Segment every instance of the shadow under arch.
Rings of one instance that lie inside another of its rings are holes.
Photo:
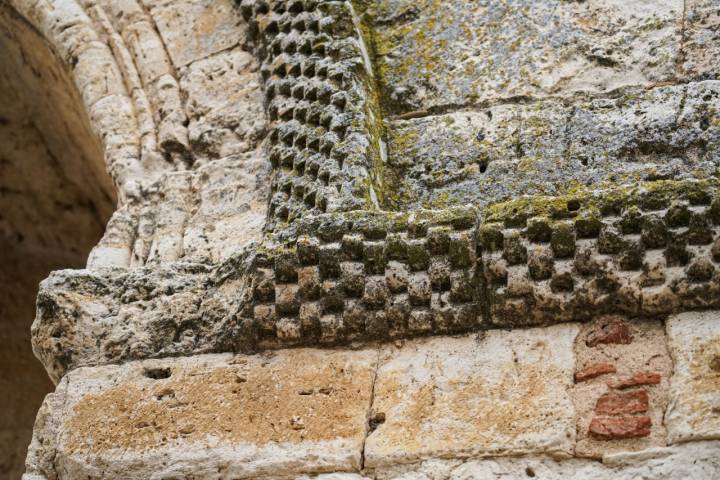
[[[116,202],[116,192],[105,166],[102,146],[92,131],[80,96],[66,69],[40,34],[9,5],[0,2],[0,446],[0,478],[19,479],[24,469],[25,452],[30,441],[35,414],[43,398],[53,387],[41,363],[33,357],[30,340],[30,326],[34,317],[38,283],[53,270],[65,268],[83,268],[90,250],[100,239]]]

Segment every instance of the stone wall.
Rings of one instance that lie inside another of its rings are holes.
[[[434,479],[487,478],[644,478],[651,479],[714,478],[720,471],[720,427],[717,411],[720,407],[720,325],[716,311],[675,315],[665,321],[630,322],[610,315],[587,324],[570,323],[549,327],[490,331],[480,334],[452,337],[442,336],[346,349],[301,348],[251,355],[217,354],[128,362],[121,366],[83,367],[66,374],[39,414],[28,465],[35,478],[293,478],[328,472],[343,473],[321,478]]]
[[[118,192],[119,204],[85,269],[56,271],[41,284],[32,334],[34,351],[58,386],[39,411],[25,480],[80,478],[463,478],[711,478],[720,472],[716,365],[720,300],[719,81],[715,61],[720,20],[714,1],[540,1],[452,2],[428,1],[209,0],[14,0],[13,5],[47,38],[70,69]]]

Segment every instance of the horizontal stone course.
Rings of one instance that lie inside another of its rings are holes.
[[[292,478],[334,480],[434,478],[438,479],[497,478],[631,478],[711,478],[720,470],[716,442],[697,442],[712,429],[712,417],[694,416],[686,427],[698,435],[677,446],[667,447],[664,433],[656,446],[657,432],[664,432],[654,419],[665,410],[659,390],[610,391],[592,400],[593,411],[585,412],[573,397],[573,373],[591,350],[620,357],[619,368],[632,368],[635,362],[657,362],[658,335],[663,329],[649,322],[631,325],[634,343],[586,347],[585,341],[593,326],[574,323],[529,329],[495,330],[466,336],[425,338],[346,350],[299,348],[253,355],[217,354],[127,362],[122,365],[78,368],[65,376],[54,393],[48,396],[39,415],[28,459],[26,480],[181,478],[254,478],[270,480]],[[682,368],[673,375],[672,394],[679,406],[692,404],[693,387]],[[587,414],[592,416],[588,432],[602,448],[594,461],[580,458],[588,453],[585,436],[580,434],[578,418]],[[679,316],[670,320],[677,355],[679,329],[702,331],[705,321]],[[667,441],[676,435],[678,406],[670,403]],[[623,441],[620,451],[611,445]]]
[[[174,262],[157,268],[57,273],[42,285],[34,335],[35,349],[57,379],[67,368],[155,356],[311,345],[338,345],[354,341],[385,340],[415,336],[585,320],[615,312],[631,317],[658,315],[717,305],[720,301],[716,264],[720,257],[714,253],[720,215],[714,182],[653,182],[632,189],[513,201],[480,212],[470,207],[408,214],[364,211],[307,216],[265,242],[216,264]],[[608,326],[590,342],[626,342],[632,340],[619,326]],[[139,309],[145,314],[120,321]],[[195,298],[192,291],[204,292]]]

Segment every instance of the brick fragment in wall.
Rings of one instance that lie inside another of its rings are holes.
[[[649,408],[649,396],[645,390],[638,390],[633,392],[616,394],[614,393],[607,393],[598,398],[595,408],[596,415],[605,415],[610,416],[622,414],[633,414],[646,412]]]
[[[582,382],[606,374],[611,373],[615,373],[616,369],[614,365],[607,363],[597,363],[578,370],[575,374],[575,382]]]
[[[625,324],[633,340],[631,344],[617,343],[599,343],[589,347],[587,339],[607,325],[607,318],[601,317],[595,321],[584,325],[575,342],[578,370],[576,374],[582,372],[597,373],[598,368],[602,373],[577,382],[572,386],[571,394],[576,410],[577,441],[575,449],[575,456],[597,458],[621,452],[635,452],[666,445],[666,431],[664,418],[668,403],[668,380],[672,367],[663,324],[655,320],[633,320],[614,317],[613,321]],[[619,390],[609,388],[608,383],[621,381],[650,370],[661,374],[657,384],[636,385],[631,389]],[[650,423],[646,425],[643,420],[632,420],[635,416],[647,417]]]
[[[620,319],[610,318],[598,324],[596,329],[588,334],[586,342],[589,347],[593,347],[599,344],[628,344],[632,342],[632,336],[629,327]]]
[[[590,424],[589,432],[592,437],[602,440],[615,440],[649,436],[652,424],[651,419],[646,416],[620,416],[618,417],[594,417]]]
[[[660,383],[662,375],[658,372],[638,372],[629,377],[624,378],[607,382],[607,384],[610,388],[623,390],[634,387],[646,385],[656,385]]]

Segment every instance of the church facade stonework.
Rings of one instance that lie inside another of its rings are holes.
[[[40,284],[31,332],[33,350],[55,385],[38,411],[22,480],[109,479],[607,479],[710,479],[720,477],[720,68],[720,3],[716,0],[241,0],[9,0],[7,15],[45,45],[71,81],[74,101],[94,136],[117,197],[117,206],[84,268],[56,270]]]

